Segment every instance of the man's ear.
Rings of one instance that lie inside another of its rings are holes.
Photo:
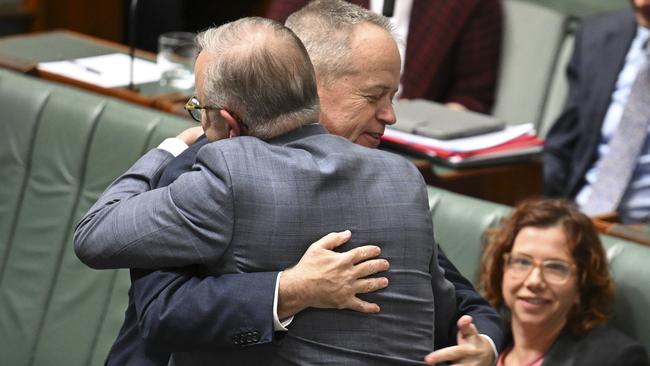
[[[241,132],[241,128],[239,124],[233,115],[228,111],[224,109],[220,109],[222,110],[219,110],[220,115],[226,123],[228,127],[229,133],[229,137],[233,137],[240,136],[242,131]]]

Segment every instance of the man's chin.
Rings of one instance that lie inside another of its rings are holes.
[[[381,142],[380,138],[367,134],[363,134],[358,138],[354,142],[360,145],[370,148],[377,148]]]

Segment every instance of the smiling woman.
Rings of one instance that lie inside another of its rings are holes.
[[[503,312],[509,325],[510,344],[499,358],[497,366],[524,365],[533,366],[552,365],[648,365],[647,353],[642,346],[616,330],[605,327],[614,296],[613,282],[609,275],[605,253],[595,229],[590,220],[567,201],[555,199],[534,199],[521,202],[499,228],[489,232],[489,241],[482,258],[479,286],[488,301]]]

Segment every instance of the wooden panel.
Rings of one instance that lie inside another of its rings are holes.
[[[611,217],[599,216],[592,218],[592,221],[599,232],[605,234],[615,237],[638,243],[643,245],[650,246],[650,224],[632,224],[626,225],[618,222],[618,217],[615,213]]]
[[[513,206],[523,199],[531,196],[542,195],[542,167],[540,162],[534,161],[518,163],[504,164],[473,168],[449,170],[443,173],[436,173],[432,162],[425,160],[415,160],[414,162],[422,174],[427,184],[445,189],[454,192],[486,200]]]
[[[48,29],[55,29],[60,28],[72,30],[104,39],[121,42],[123,38],[122,30],[123,28],[122,21],[123,8],[122,1],[112,0],[98,0],[94,1],[80,0],[41,0],[40,5],[44,13],[44,26]]]
[[[19,0],[0,0],[0,35],[6,35],[26,32],[31,30],[36,16],[36,12],[33,8],[28,7]]]

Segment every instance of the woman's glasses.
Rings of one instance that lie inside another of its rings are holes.
[[[575,265],[561,260],[550,259],[539,262],[529,256],[521,254],[514,254],[508,253],[504,255],[504,260],[507,266],[508,274],[514,278],[526,278],[535,267],[539,267],[543,278],[550,283],[558,284],[562,284],[566,282],[571,278]]]

